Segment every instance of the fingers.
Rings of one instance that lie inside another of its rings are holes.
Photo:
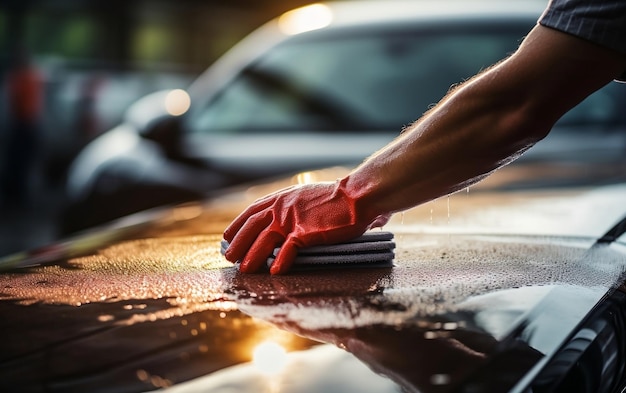
[[[274,198],[264,198],[259,200],[258,200],[237,216],[225,230],[223,235],[224,239],[231,243],[244,226],[256,215],[270,208],[274,202]]]
[[[275,248],[279,246],[284,241],[284,236],[279,233],[268,230],[261,234],[252,245],[244,257],[239,267],[239,270],[244,273],[254,273],[267,263],[267,259],[271,256]]]
[[[225,240],[229,241],[229,245],[224,255],[226,259],[232,262],[239,261],[243,259],[262,232],[266,230],[271,225],[273,218],[272,210],[265,210],[246,219],[236,231],[229,233],[229,236],[224,235]]]
[[[223,235],[225,240],[232,242],[233,239],[250,218],[252,216],[265,210],[269,209],[279,201],[281,195],[285,194],[298,187],[299,186],[289,186],[258,199],[254,202],[234,219],[231,223],[225,230]]]
[[[293,263],[297,255],[298,249],[297,243],[297,239],[293,236],[289,235],[286,240],[283,244],[270,269],[270,273],[274,275],[277,274],[284,274],[289,270]]]

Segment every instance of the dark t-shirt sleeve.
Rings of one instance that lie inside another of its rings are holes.
[[[540,18],[539,24],[582,38],[626,55],[626,0],[551,0],[546,10]],[[626,69],[619,79],[626,82]]]

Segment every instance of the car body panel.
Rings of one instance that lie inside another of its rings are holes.
[[[295,183],[334,180],[350,168],[331,168],[232,190],[211,200],[141,213],[49,246],[0,260],[0,265],[15,267],[0,276],[3,289],[0,307],[7,316],[0,324],[5,339],[0,382],[2,388],[20,387],[21,391],[144,391],[169,387],[175,393],[213,390],[302,392],[323,391],[525,392],[563,344],[606,299],[617,294],[626,268],[626,243],[623,236],[610,244],[599,246],[594,242],[622,217],[626,192],[624,183],[596,188],[545,188],[511,193],[478,186],[396,215],[385,228],[395,234],[396,256],[393,267],[364,269],[345,267],[297,272],[272,278],[266,273],[243,275],[220,255],[221,231],[242,208],[259,196]],[[269,340],[287,351],[282,357],[254,360],[253,351]],[[502,182],[519,174],[513,167],[497,171],[493,181]],[[264,369],[275,362],[284,368]]]
[[[368,156],[368,152],[373,152],[381,148],[392,140],[389,136],[377,134],[359,136],[358,148],[355,148],[354,133],[333,133],[331,144],[322,134],[313,132],[309,133],[305,132],[286,138],[280,133],[270,133],[260,135],[243,135],[235,137],[217,136],[209,136],[189,139],[189,153],[191,157],[206,160],[207,165],[223,173],[228,173],[236,177],[266,178],[275,176],[285,167],[294,168],[293,172],[326,167],[329,161],[336,165],[349,165],[361,161]],[[299,146],[307,146],[309,150],[308,154],[303,155]],[[275,158],[280,151],[280,159]]]

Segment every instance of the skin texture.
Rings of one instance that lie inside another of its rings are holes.
[[[224,238],[231,243],[225,255],[231,262],[240,261],[241,272],[256,272],[274,247],[284,245],[271,268],[272,275],[287,272],[299,247],[345,241],[359,235],[369,228],[385,224],[390,215],[466,188],[514,160],[548,134],[556,121],[579,102],[617,77],[626,69],[626,56],[570,35],[537,25],[513,55],[455,88],[431,110],[403,132],[398,138],[366,160],[347,176],[333,184],[321,183],[292,188],[269,195],[254,203],[234,220],[224,233]]]

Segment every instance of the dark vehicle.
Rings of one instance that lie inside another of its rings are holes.
[[[140,213],[43,248],[0,259],[1,311],[0,392],[142,392],[160,389],[170,393],[207,392],[513,392],[526,393],[553,392],[620,393],[625,387],[626,294],[623,288],[626,269],[626,220],[616,225],[625,214],[626,183],[576,188],[535,187],[512,192],[479,186],[421,206],[396,216],[384,229],[395,234],[395,258],[392,267],[352,267],[347,264],[271,277],[267,274],[241,274],[219,254],[222,230],[252,199],[288,185],[306,181],[335,179],[346,171],[336,168],[305,173],[280,181],[232,190],[218,198]],[[493,182],[512,185],[527,182],[524,174],[511,165],[493,174]]]
[[[68,176],[68,206],[64,215],[63,233],[69,233],[147,208],[204,197],[232,185],[315,168],[356,164],[385,144],[447,93],[449,88],[513,52],[542,12],[546,1],[433,1],[357,1],[311,5],[285,14],[257,30],[214,64],[186,90],[157,92],[131,105],[124,122],[89,144],[74,161]],[[622,109],[626,102],[624,90],[611,85],[591,96],[561,121],[551,135],[514,164],[558,159],[575,171],[579,170],[581,161],[606,164],[596,177],[598,183],[612,178],[623,169],[626,144],[626,114]]]

